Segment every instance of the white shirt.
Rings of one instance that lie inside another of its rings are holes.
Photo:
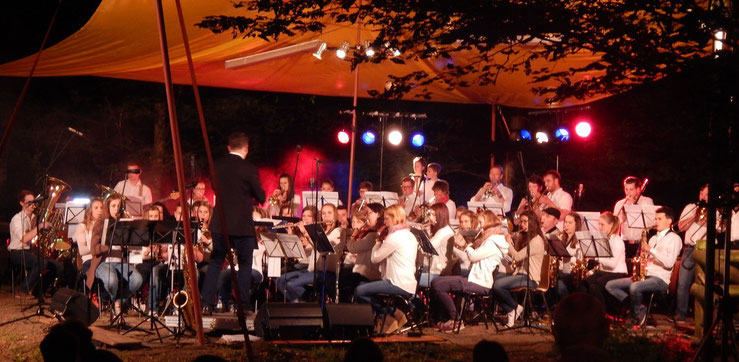
[[[706,224],[701,225],[696,222],[692,222],[685,233],[684,241],[685,245],[694,246],[698,240],[704,239],[707,233]],[[698,208],[698,204],[694,203],[686,205],[681,214],[679,220],[685,220],[693,218]]]
[[[10,232],[10,242],[8,246],[8,250],[28,250],[30,247],[30,243],[26,244],[21,241],[24,234],[32,228],[30,217],[21,211],[16,214],[12,218],[9,226]]]
[[[323,258],[326,257],[326,272],[336,272],[336,265],[340,262],[340,258],[343,253],[344,245],[341,239],[342,227],[336,227],[326,235],[329,241],[334,248],[336,252],[327,256],[319,254],[315,265],[314,262],[314,258],[311,257],[308,264],[308,271],[313,272],[317,265],[319,270],[322,271],[324,266]]]
[[[263,257],[266,251],[266,248],[263,243],[257,241],[257,248],[254,249],[253,254],[252,269],[263,275]]]
[[[508,213],[511,209],[512,202],[513,198],[513,191],[509,188],[500,183],[496,187],[500,192],[504,200],[503,204],[499,203],[497,196],[487,196],[483,194],[479,201],[486,202],[492,202],[497,206],[502,207],[504,213]],[[472,202],[476,201],[474,196],[468,201]]]
[[[572,210],[573,200],[572,196],[561,187],[553,192],[547,192],[547,197],[560,209],[562,216],[568,213]],[[557,225],[560,230],[563,228],[563,222],[561,218]]]
[[[77,243],[80,256],[81,256],[83,263],[87,261],[93,259],[89,249],[91,241],[92,230],[88,231],[84,223],[79,223],[76,227],[74,237],[74,241]]]
[[[445,226],[436,232],[429,241],[437,251],[438,255],[431,257],[431,265],[429,269],[429,273],[432,274],[440,275],[442,271],[446,268],[448,261],[446,254],[449,239],[453,237],[454,232],[450,226]]]
[[[418,245],[416,238],[407,227],[390,233],[382,243],[378,242],[373,248],[371,256],[371,261],[376,264],[385,261],[385,265],[382,279],[390,281],[393,285],[398,287],[411,294],[415,293],[417,281],[415,277],[416,260]]]
[[[456,205],[454,201],[450,199],[445,203],[445,204],[449,212],[449,218],[452,219],[453,219],[456,214]]]
[[[739,212],[734,212],[732,213],[731,224],[731,240],[734,241],[739,240]]]
[[[152,197],[152,193],[150,188],[142,183],[141,179],[135,184],[129,181],[126,182],[125,190],[123,190],[124,181],[122,180],[117,183],[114,189],[117,192],[122,194],[132,201],[137,202],[141,202],[141,206],[151,204],[153,200]]]
[[[626,198],[620,200],[615,204],[613,213],[621,219],[621,224],[620,233],[624,241],[637,241],[641,239],[642,228],[632,228],[628,227],[628,223],[627,218],[623,209]],[[642,206],[647,205],[654,205],[653,200],[649,197],[642,195],[638,200],[637,204]]]
[[[465,250],[471,263],[470,272],[468,276],[468,281],[476,284],[488,289],[492,288],[494,279],[492,273],[499,264],[504,255],[508,253],[509,246],[503,235],[490,235],[477,250],[469,246]]]
[[[667,229],[659,232],[649,240],[650,249],[647,263],[646,272],[646,276],[654,276],[659,278],[669,285],[672,271],[676,260],[679,255],[682,248],[682,241],[679,235]]]
[[[601,257],[597,259],[599,262],[599,270],[612,273],[627,273],[627,269],[625,254],[625,245],[623,240],[618,234],[613,234],[609,239],[609,244],[613,257]]]

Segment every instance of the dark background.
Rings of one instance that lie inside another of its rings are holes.
[[[450,181],[453,199],[463,205],[486,179],[491,155],[506,165],[508,182],[516,194],[515,205],[525,189],[525,176],[555,168],[558,160],[564,188],[570,192],[581,182],[586,189],[582,210],[611,210],[615,201],[623,197],[621,180],[628,175],[651,179],[647,193],[656,203],[681,209],[685,203],[697,200],[698,187],[707,182],[713,170],[724,183],[739,179],[736,158],[727,153],[737,145],[737,137],[726,132],[725,123],[736,124],[736,106],[728,101],[737,83],[736,61],[723,63],[707,60],[685,72],[579,108],[545,113],[530,110],[503,108],[503,115],[512,129],[525,128],[533,132],[542,128],[553,129],[557,124],[568,125],[585,116],[592,121],[594,134],[585,141],[572,140],[564,144],[535,145],[508,142],[499,121],[496,142],[491,142],[491,106],[359,99],[360,112],[372,111],[426,113],[427,120],[389,119],[387,126],[402,123],[406,137],[403,147],[386,146],[384,154],[383,189],[399,191],[400,178],[412,171],[411,158],[424,152],[407,144],[411,129],[423,129],[427,143],[439,148],[424,155],[443,166],[441,178]],[[95,195],[94,183],[107,184],[121,179],[121,162],[132,157],[144,163],[143,180],[153,188],[154,198],[164,197],[175,183],[164,88],[162,84],[88,77],[34,79],[0,161],[0,219],[7,220],[19,210],[14,194],[23,187],[40,193],[41,185],[35,183],[63,144],[70,142],[47,173],[73,185],[72,195]],[[318,178],[330,177],[336,182],[342,198],[346,199],[349,147],[336,142],[336,133],[341,127],[349,129],[351,118],[338,112],[351,107],[351,99],[206,88],[200,88],[215,155],[224,153],[224,139],[231,130],[243,130],[252,137],[249,157],[259,168],[267,193],[274,189],[279,172],[293,173],[296,145],[303,145],[297,181],[298,190],[305,189],[315,171],[313,158],[324,159]],[[5,51],[0,54],[2,63],[37,52],[56,3],[52,1],[34,1],[23,4],[1,5],[0,30]],[[175,89],[187,177],[203,178],[207,167],[191,88],[177,85]],[[86,22],[99,1],[64,2],[48,46],[69,36]],[[379,183],[379,145],[366,146],[357,140],[354,190],[361,179]],[[0,78],[0,124],[4,130],[23,84],[23,78]],[[379,126],[376,117],[359,116],[358,138],[366,126]],[[84,137],[73,136],[66,129],[70,126],[85,133]],[[516,156],[520,151],[524,161],[525,175]]]

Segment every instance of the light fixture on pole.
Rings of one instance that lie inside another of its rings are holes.
[[[318,48],[312,55],[316,58],[320,60],[322,59],[322,54],[327,48],[327,44],[328,43],[324,42],[320,44]]]
[[[247,56],[228,60],[225,61],[225,69],[235,69],[246,66],[286,57],[301,53],[310,52],[317,57],[316,54],[320,55],[319,51],[323,52],[319,49],[326,47],[326,42],[318,39],[306,42],[292,45]]]
[[[374,56],[375,55],[375,51],[372,47],[369,40],[364,42],[365,48],[365,55],[370,58]]]
[[[344,41],[339,47],[336,51],[336,56],[341,59],[344,59],[346,56],[348,52],[349,47],[349,43],[348,41]]]

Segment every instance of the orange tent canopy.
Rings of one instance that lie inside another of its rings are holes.
[[[231,34],[216,34],[193,25],[209,15],[238,15],[241,10],[233,9],[231,0],[183,0],[182,4],[199,85],[262,91],[299,93],[329,96],[351,97],[353,93],[353,76],[348,62],[339,59],[330,52],[325,53],[321,61],[307,52],[236,69],[225,69],[224,61],[315,39],[326,41],[329,47],[337,47],[344,41],[356,40],[356,26],[329,25],[322,34],[311,33],[268,42],[261,39],[233,39]],[[86,25],[68,38],[45,50],[36,69],[35,76],[51,77],[68,76],[94,76],[158,82],[163,81],[154,2],[148,0],[104,0]],[[450,90],[443,84],[430,85],[432,101],[463,103],[484,103],[529,108],[550,108],[543,96],[534,95],[530,90],[534,86],[554,85],[554,83],[531,83],[531,79],[522,72],[500,74],[496,85],[463,87]],[[446,65],[446,59],[412,62],[402,65],[387,61],[380,64],[364,64],[360,65],[359,97],[369,97],[366,90],[383,88],[389,74],[401,75],[420,70],[433,74]],[[164,8],[172,68],[173,82],[180,84],[190,84],[186,59],[175,6],[172,1],[166,1]],[[0,65],[0,76],[27,76],[32,64],[34,55]],[[575,54],[560,62],[548,65],[554,72],[587,64],[598,58],[593,54]],[[583,100],[569,99],[554,106],[559,107],[581,104],[597,99],[592,98]],[[454,64],[464,64],[468,57],[464,54],[453,57]],[[362,29],[362,40],[373,38],[370,29]],[[404,97],[410,100],[416,99],[413,92]]]

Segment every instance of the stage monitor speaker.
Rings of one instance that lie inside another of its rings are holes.
[[[374,316],[370,304],[326,304],[325,307],[325,337],[330,340],[338,339],[349,340],[364,336],[371,336],[374,326]]]
[[[92,302],[92,301],[83,294],[68,288],[60,288],[53,296],[49,308],[50,312],[57,316],[60,320],[77,320],[88,326],[95,322],[100,314],[99,310]]]
[[[266,339],[314,339],[318,338],[323,327],[323,315],[319,305],[311,303],[267,303],[262,305],[255,317],[254,326],[257,335]]]

